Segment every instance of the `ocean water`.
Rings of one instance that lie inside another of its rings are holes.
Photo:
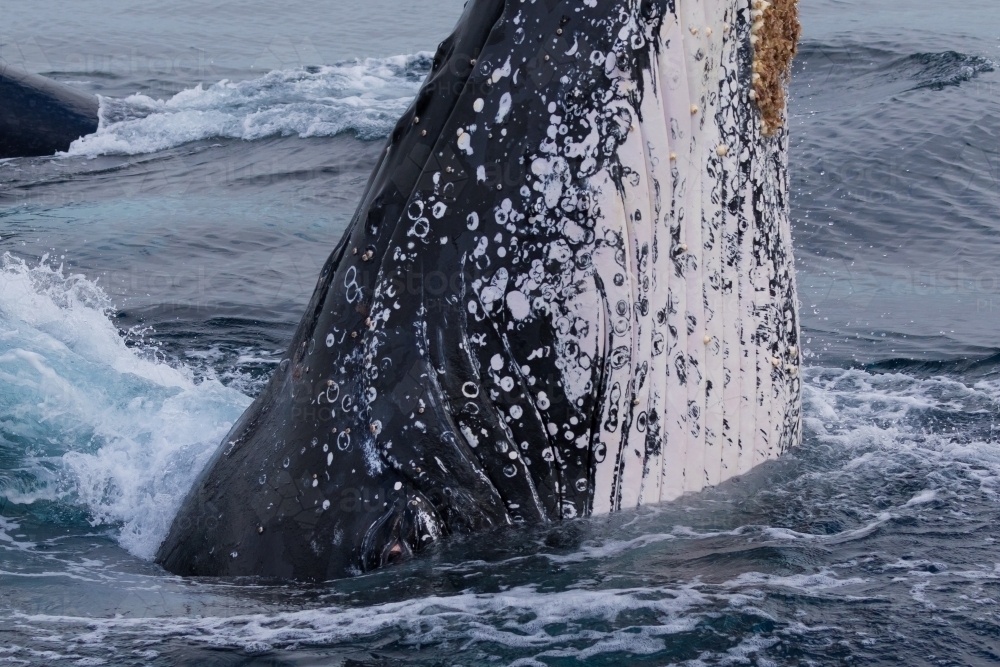
[[[428,56],[462,11],[458,0],[212,3],[37,0],[3,5],[0,57],[102,96],[102,127],[57,158],[0,160],[0,663],[17,665],[822,665],[845,664],[980,665],[1000,663],[1000,73],[1000,4],[977,0],[946,7],[928,0],[801,0],[804,37],[790,89],[793,227],[805,344],[805,441],[800,449],[723,486],[658,507],[536,530],[515,530],[445,541],[414,561],[354,579],[312,586],[183,579],[164,573],[149,561],[197,471],[272,372],[310,294],[318,269],[346,227],[386,134],[430,67]]]

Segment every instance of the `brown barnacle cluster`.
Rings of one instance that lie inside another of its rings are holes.
[[[751,0],[751,12],[752,22],[750,39],[754,53],[751,98],[755,100],[760,111],[763,135],[772,135],[784,124],[786,103],[786,87],[790,78],[792,61],[795,55],[801,31],[798,15],[797,0]]]

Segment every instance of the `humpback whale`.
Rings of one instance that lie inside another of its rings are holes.
[[[59,151],[66,151],[73,141],[98,129],[98,114],[99,104],[97,98],[42,76],[30,73],[18,67],[0,62],[0,159],[5,158],[51,155]]]
[[[542,524],[662,502],[739,475],[800,442],[799,330],[787,198],[787,134],[783,91],[799,33],[793,0],[470,0],[454,31],[438,48],[430,75],[387,141],[350,225],[323,268],[306,312],[270,382],[229,433],[188,494],[157,554],[157,562],[175,574],[325,580],[357,574],[407,557],[445,536],[513,524]]]

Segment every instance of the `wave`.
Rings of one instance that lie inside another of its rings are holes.
[[[352,131],[361,140],[371,140],[385,137],[408,106],[431,67],[433,54],[423,52],[413,55],[347,61],[328,66],[275,70],[259,78],[238,82],[224,80],[206,87],[200,84],[163,101],[138,93],[122,99],[100,96],[100,119],[98,131],[72,143],[68,155],[137,154],[156,152],[194,141],[221,138],[255,140],[273,136],[328,137]]]
[[[986,57],[954,51],[902,53],[895,49],[856,43],[831,44],[806,41],[800,45],[799,52],[793,65],[793,76],[797,82],[793,90],[793,109],[808,100],[814,103],[820,99],[833,108],[880,100],[890,96],[916,90],[941,90],[967,83],[982,74],[995,71],[996,63]]]
[[[986,57],[954,51],[909,53],[905,55],[894,49],[855,43],[829,44],[804,40],[800,46],[795,65],[797,73],[828,66],[849,78],[875,74],[885,81],[907,80],[913,88],[939,88],[950,85],[956,85],[969,80],[980,74],[995,71],[996,63]]]
[[[894,65],[895,69],[904,74],[914,83],[913,89],[928,88],[938,90],[948,86],[954,86],[971,80],[981,73],[993,72],[996,66],[994,62],[984,57],[964,54],[952,51],[937,53],[918,53],[899,60]]]
[[[181,501],[205,463],[251,399],[213,379],[197,380],[186,366],[171,366],[159,358],[155,346],[134,345],[129,332],[120,332],[111,320],[111,301],[97,283],[42,262],[34,267],[6,253],[0,260],[0,384],[0,462],[0,497],[20,506],[47,501],[86,507],[92,524],[115,526],[120,545],[139,558],[151,558],[167,531]]]

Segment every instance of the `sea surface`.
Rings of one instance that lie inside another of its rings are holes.
[[[804,36],[790,89],[792,215],[804,340],[805,440],[798,450],[737,480],[670,504],[540,530],[512,530],[443,542],[416,560],[369,575],[322,585],[266,585],[175,578],[150,561],[192,479],[273,370],[310,294],[319,268],[347,226],[386,134],[429,70],[430,55],[462,11],[460,0],[225,1],[10,0],[0,14],[0,57],[102,96],[102,127],[59,157],[0,161],[0,665],[54,665],[987,665],[1000,663],[1000,78],[1000,2],[941,3],[928,0],[801,0]]]

